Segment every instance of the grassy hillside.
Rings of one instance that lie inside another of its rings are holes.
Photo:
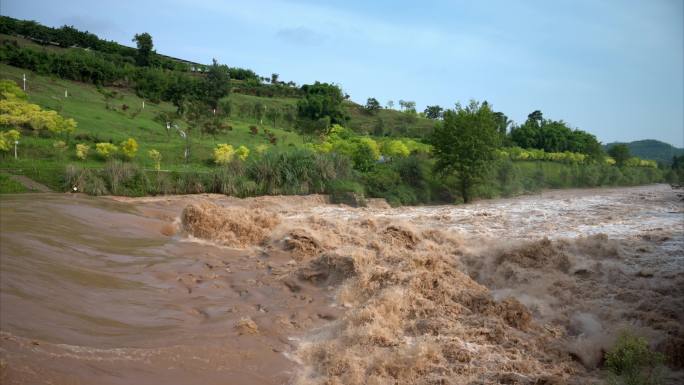
[[[330,193],[336,199],[357,201],[358,196],[384,197],[393,204],[412,204],[432,202],[452,202],[459,199],[455,179],[433,172],[435,161],[428,146],[413,140],[392,140],[398,137],[422,138],[433,130],[435,122],[417,114],[385,109],[372,112],[349,100],[342,101],[343,111],[339,111],[339,87],[328,85],[311,92],[311,85],[302,87],[259,77],[251,71],[222,66],[227,73],[234,69],[235,77],[231,81],[233,92],[221,99],[224,89],[209,103],[205,98],[212,93],[211,84],[226,85],[227,77],[214,78],[217,63],[206,72],[187,67],[176,68],[177,59],[171,59],[171,67],[134,65],[132,57],[75,48],[68,42],[61,48],[52,44],[40,45],[30,40],[2,35],[0,40],[5,40],[1,57],[6,64],[0,64],[0,77],[21,85],[24,73],[28,79],[26,91],[29,101],[77,122],[78,128],[68,136],[57,128],[40,122],[38,113],[22,112],[24,121],[4,128],[17,128],[23,131],[16,160],[6,135],[1,137],[0,172],[24,174],[59,191],[77,186],[79,190],[93,194],[139,195],[214,192],[240,196],[287,194]],[[576,164],[563,154],[561,158],[531,157],[536,161],[518,163],[508,154],[493,162],[491,174],[485,175],[474,196],[482,197],[507,196],[546,187],[617,185],[647,183],[661,179],[660,170],[630,168],[620,169],[602,163]],[[302,114],[316,122],[322,109],[319,95],[328,91],[325,87],[338,91],[334,112],[337,120],[346,122],[324,138],[301,133],[312,132],[304,124],[297,129],[297,105],[304,99]],[[117,145],[131,137],[140,145],[134,159],[118,151],[113,162],[95,154],[95,144],[105,142]],[[212,158],[217,145],[224,143],[237,147],[246,146],[252,154],[245,160],[217,166]],[[173,104],[151,100],[180,100],[192,98],[178,105],[187,107],[185,116],[177,117]],[[77,159],[76,144],[89,145],[90,153],[86,160]],[[161,153],[161,173],[155,170],[155,162],[147,155],[151,149]],[[12,191],[17,187],[3,179],[1,191]],[[21,107],[8,108],[8,122]],[[358,134],[379,137],[394,137],[375,141]],[[179,129],[166,129],[172,119]],[[217,107],[218,115],[213,116],[209,105]],[[190,155],[187,160],[184,155],[188,146]],[[137,95],[148,95],[144,101]],[[303,147],[317,149],[298,151]],[[222,79],[213,83],[207,79]]]
[[[644,159],[649,159],[664,163],[665,164],[671,164],[673,156],[679,156],[684,155],[684,148],[678,148],[666,143],[657,140],[647,139],[625,143],[617,142],[609,143],[604,146],[606,151],[616,144],[626,144],[630,150],[632,155]]]
[[[66,117],[73,118],[79,123],[74,140],[80,142],[107,142],[118,143],[130,137],[135,138],[141,146],[138,154],[144,154],[150,149],[156,149],[162,153],[165,168],[175,169],[182,168],[200,169],[206,167],[206,161],[210,158],[212,149],[219,143],[241,144],[253,148],[260,144],[268,144],[268,139],[262,134],[252,135],[248,127],[255,123],[247,120],[226,118],[226,123],[231,125],[234,129],[212,136],[202,135],[198,132],[190,132],[191,154],[189,165],[183,163],[184,141],[176,131],[167,132],[165,123],[159,119],[160,114],[174,112],[174,107],[167,103],[152,103],[147,101],[143,110],[143,100],[127,89],[107,89],[117,95],[108,101],[96,86],[37,75],[21,69],[0,64],[0,74],[2,78],[14,80],[20,85],[22,76],[25,72],[29,80],[27,90],[29,101],[42,107],[54,110]],[[45,159],[46,147],[52,146],[52,141],[45,138],[28,136],[23,138],[20,148],[20,158]],[[295,133],[277,129],[271,129],[278,139],[276,146],[283,147],[302,144],[302,138]],[[242,95],[235,95],[230,97],[240,100],[253,97]],[[179,122],[181,129],[188,129],[186,124]],[[124,105],[129,107],[124,111]]]
[[[416,115],[412,116],[393,109],[382,109],[372,114],[365,111],[361,105],[348,100],[343,103],[350,120],[346,126],[360,133],[400,136],[423,137],[432,130],[435,121]],[[232,79],[231,84],[235,91],[231,98],[237,108],[241,105],[259,102],[268,108],[272,107],[281,108],[287,106],[295,109],[298,98],[294,97],[261,97],[250,95],[245,88],[245,81]],[[36,51],[42,51],[58,53],[67,51],[82,52],[83,48],[72,47],[68,49],[53,45],[42,45],[28,39],[4,34],[0,34],[0,41],[16,42],[20,46],[29,48]],[[269,84],[262,84],[261,87],[268,89]],[[239,91],[244,90],[245,94]]]
[[[188,163],[184,161],[185,140],[174,130],[167,132],[165,121],[159,115],[174,111],[174,107],[168,103],[155,104],[147,101],[143,110],[142,100],[126,89],[108,89],[109,92],[115,92],[116,96],[108,101],[96,86],[37,75],[22,69],[0,64],[0,78],[13,80],[20,84],[22,76],[25,72],[28,79],[27,93],[30,102],[57,111],[63,116],[75,119],[79,125],[70,139],[72,144],[69,151],[61,155],[54,150],[53,144],[58,138],[29,135],[22,136],[18,150],[19,160],[10,159],[9,154],[1,161],[2,168],[19,169],[54,187],[56,182],[53,178],[57,169],[61,175],[66,162],[78,163],[86,167],[102,167],[105,162],[91,155],[87,161],[76,160],[73,143],[85,143],[90,145],[92,155],[95,143],[102,142],[120,143],[130,137],[135,138],[140,146],[135,162],[147,168],[153,168],[153,163],[146,155],[149,149],[157,149],[162,155],[162,168],[168,170],[207,171],[212,168],[211,159],[213,148],[220,143],[228,143],[235,146],[244,145],[253,150],[259,145],[273,146],[261,129],[257,135],[250,134],[250,126],[255,122],[241,119],[224,119],[233,129],[213,136],[202,135],[198,132],[189,131],[190,155]],[[285,148],[302,145],[302,139],[298,134],[280,129],[269,129],[277,138],[276,147]],[[251,97],[243,95],[232,95],[238,102]],[[178,122],[181,129],[187,130],[187,124]],[[128,106],[127,110],[122,109],[124,105]]]
[[[252,117],[240,113],[241,106],[248,107],[258,102],[267,108],[288,106],[295,109],[297,99],[260,97],[234,93],[227,97],[234,106],[232,115],[222,120],[233,129],[223,131],[213,136],[189,131],[190,155],[188,163],[184,161],[185,140],[175,130],[167,131],[163,115],[172,113],[176,108],[167,102],[153,103],[147,100],[143,109],[143,101],[131,90],[123,88],[99,88],[93,85],[39,75],[23,69],[0,64],[0,78],[9,79],[21,85],[23,73],[27,76],[27,92],[30,102],[58,112],[65,117],[74,118],[79,125],[70,139],[70,148],[61,155],[52,146],[59,138],[36,135],[23,135],[18,148],[19,160],[14,160],[7,154],[0,164],[0,168],[19,170],[53,187],[59,186],[65,163],[76,163],[86,167],[101,168],[106,163],[93,155],[95,143],[102,142],[120,143],[130,137],[135,138],[140,146],[135,162],[145,168],[153,168],[153,161],[145,155],[153,148],[162,154],[162,169],[177,171],[210,171],[214,169],[211,158],[216,144],[227,143],[236,147],[244,144],[253,151],[259,146],[273,147],[263,129],[268,129],[277,139],[275,147],[285,149],[301,146],[304,142],[315,138],[304,138],[280,120],[275,127],[265,117],[260,123]],[[344,102],[351,118],[349,125],[359,131],[372,133],[376,120],[381,119],[386,128],[398,127],[403,132],[408,133],[431,128],[433,122],[419,117],[408,121],[405,114],[391,110],[381,110],[372,115],[365,112],[361,107],[350,102]],[[73,149],[75,143],[85,143],[91,146],[91,155],[86,162],[78,160]],[[250,127],[257,125],[260,132],[256,135],[250,133]],[[179,128],[188,130],[186,122],[178,121]]]

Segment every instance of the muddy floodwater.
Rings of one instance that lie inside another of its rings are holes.
[[[0,384],[581,384],[602,382],[602,356],[623,329],[644,337],[667,358],[666,383],[684,383],[684,191],[657,185],[631,188],[551,191],[517,198],[477,202],[473,204],[391,208],[379,200],[362,209],[328,204],[324,196],[237,198],[214,195],[126,198],[90,197],[77,194],[37,194],[5,195],[0,198]]]

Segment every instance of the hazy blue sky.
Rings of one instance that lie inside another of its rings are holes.
[[[684,146],[684,0],[555,0],[411,1],[338,0],[329,2],[306,0],[254,0],[244,1],[194,0],[149,1],[37,0],[0,0],[0,14],[35,20],[50,26],[73,25],[130,46],[133,34],[145,31],[151,33],[159,53],[207,63],[214,57],[228,65],[250,68],[265,76],[277,71],[283,80],[293,80],[300,84],[317,80],[338,83],[358,103],[375,96],[383,105],[389,100],[415,100],[420,109],[429,104],[452,106],[456,101],[487,100],[518,123],[524,121],[528,113],[539,108],[547,118],[562,119],[577,127],[594,133],[603,142],[656,138],[680,146]]]

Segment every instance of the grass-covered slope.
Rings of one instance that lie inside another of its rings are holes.
[[[13,80],[20,84],[24,72],[27,77],[27,93],[30,101],[45,108],[57,111],[63,116],[76,119],[78,126],[75,133],[71,138],[73,142],[94,144],[98,142],[111,142],[117,144],[130,137],[135,138],[140,145],[136,161],[151,167],[152,163],[144,157],[148,150],[155,149],[161,152],[163,169],[191,169],[195,170],[207,168],[214,147],[219,143],[226,143],[254,148],[262,143],[271,146],[267,137],[261,133],[255,135],[251,134],[249,126],[255,123],[249,120],[227,118],[225,122],[233,128],[219,133],[215,136],[202,135],[198,132],[190,132],[191,157],[188,164],[184,163],[183,154],[186,143],[174,129],[167,133],[165,121],[159,118],[161,114],[174,112],[175,108],[168,103],[153,103],[146,101],[143,109],[143,101],[129,90],[110,88],[104,91],[116,95],[108,100],[102,92],[92,85],[38,75],[22,69],[0,64],[0,77]],[[52,146],[56,139],[29,135],[22,138],[19,150],[19,157],[32,164],[38,161],[51,161],[61,163],[72,158],[73,154],[66,154],[62,157],[57,156]],[[298,134],[278,129],[269,128],[279,138],[275,146],[282,147],[301,145],[302,140]],[[255,97],[244,95],[231,95],[238,102]],[[101,163],[94,157],[86,163],[95,166]],[[179,120],[179,127],[186,130],[188,125]],[[272,100],[271,102],[289,103],[287,100]]]

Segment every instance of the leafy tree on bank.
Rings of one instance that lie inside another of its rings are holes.
[[[608,149],[608,153],[615,161],[617,166],[620,167],[624,166],[629,159],[631,158],[631,154],[629,148],[626,144],[617,144]]]
[[[591,159],[598,160],[603,156],[603,151],[600,144],[595,136],[581,130],[572,130],[563,120],[557,121],[544,118],[541,111],[537,110],[528,115],[526,122],[520,126],[513,127],[510,132],[509,137],[513,144],[522,148],[535,149],[542,149],[547,152],[577,152],[589,155]],[[507,125],[504,121],[505,115],[501,114],[498,118],[498,122],[499,131],[503,132]]]
[[[497,130],[502,136],[506,135],[508,131],[508,127],[513,123],[503,112],[496,112],[494,113],[497,124]]]
[[[441,106],[437,105],[432,105],[434,106],[427,106],[424,111],[425,117],[429,119],[436,120],[441,119],[443,114],[443,109]]]
[[[668,176],[669,183],[684,184],[684,154],[679,156],[673,156],[671,169]]]
[[[364,107],[365,111],[369,113],[373,114],[380,110],[381,107],[379,101],[376,99],[371,97],[367,99],[366,105]]]
[[[212,64],[208,69],[206,76],[202,85],[203,95],[207,103],[212,109],[216,109],[218,107],[218,103],[220,99],[229,94],[230,90],[230,78],[228,66],[219,64],[216,59],[212,59]]]
[[[497,121],[494,113],[487,104],[471,101],[469,105],[463,107],[457,103],[455,110],[445,110],[443,122],[437,125],[430,138],[434,155],[437,160],[435,167],[437,171],[449,175],[455,175],[458,181],[458,188],[465,203],[471,199],[470,191],[485,175],[495,157],[494,150],[500,145],[501,137],[497,131]]]
[[[182,115],[185,111],[185,105],[188,100],[196,96],[197,92],[197,82],[190,77],[184,74],[180,74],[176,73],[168,82],[168,84],[163,94],[164,99],[170,101],[177,109],[177,113]]]
[[[331,124],[343,124],[347,119],[342,103],[344,99],[341,89],[337,86],[333,84],[321,83],[317,81],[312,85],[304,85],[301,88],[305,95],[303,99],[299,100],[297,104],[298,118],[310,121],[308,122],[302,122],[302,126],[309,127],[309,131],[327,131]]]
[[[136,34],[132,40],[132,41],[136,43],[137,49],[136,61],[138,65],[143,66],[150,66],[152,62],[152,57],[154,53],[153,48],[153,44],[152,37],[149,33],[145,32],[140,34]]]

